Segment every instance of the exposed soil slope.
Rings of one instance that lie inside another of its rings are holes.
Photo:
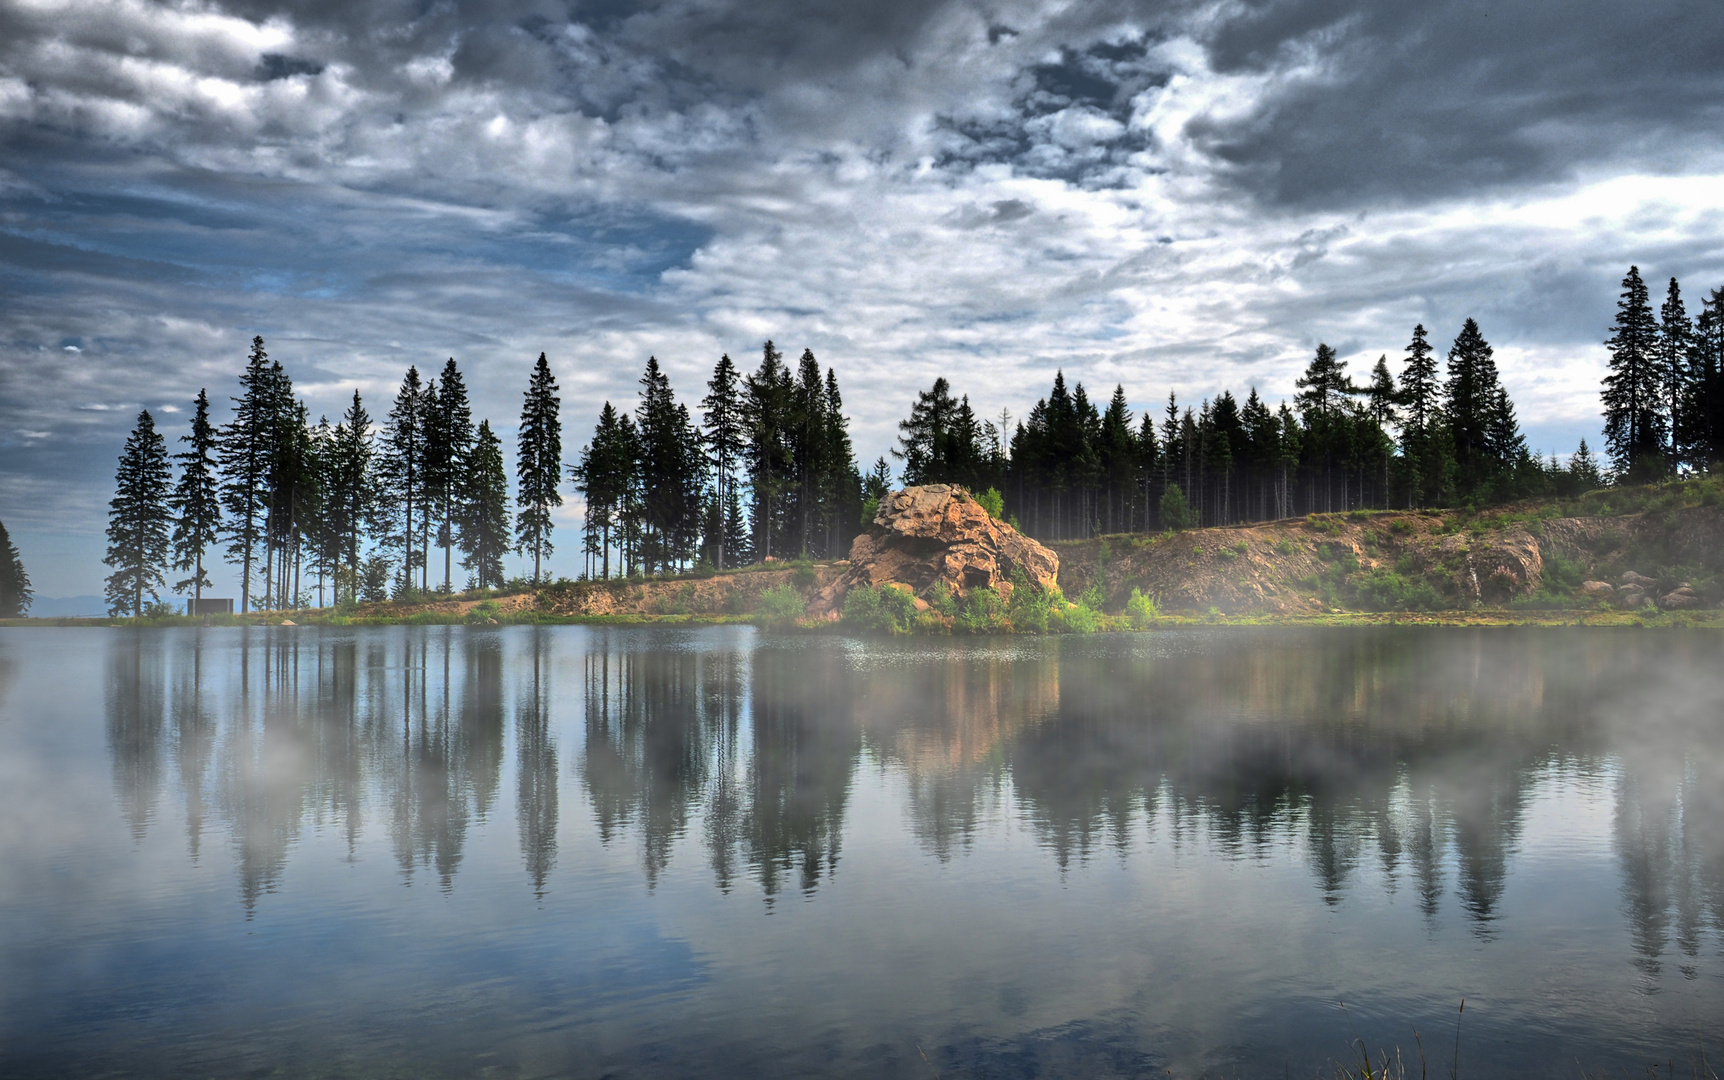
[[[1706,607],[1724,598],[1724,508],[1703,506],[1612,516],[1542,517],[1536,508],[1475,516],[1454,512],[1352,513],[1156,536],[1119,536],[1054,545],[1060,556],[1059,586],[1071,598],[1099,585],[1103,610],[1119,611],[1135,587],[1169,611],[1216,609],[1225,614],[1275,613],[1296,614],[1338,610],[1448,610],[1521,605],[1576,606],[1629,602],[1620,585],[1624,573],[1652,579],[1641,595],[1654,604],[1686,584]],[[1586,588],[1588,581],[1609,583],[1613,589]]]

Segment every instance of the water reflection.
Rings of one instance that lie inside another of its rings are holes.
[[[813,896],[840,870],[859,769],[881,777],[897,800],[910,845],[938,865],[961,859],[999,822],[1026,825],[1056,876],[1162,844],[1232,863],[1267,864],[1295,851],[1324,905],[1340,909],[1360,890],[1410,891],[1429,926],[1457,918],[1483,940],[1499,934],[1504,900],[1537,794],[1556,777],[1596,785],[1614,801],[1610,830],[1638,975],[1651,991],[1672,964],[1687,979],[1724,924],[1724,775],[1715,644],[1703,637],[1480,633],[1224,633],[966,645],[763,640],[750,633],[435,629],[346,633],[277,630],[113,635],[105,652],[106,736],[119,815],[136,843],[154,827],[164,798],[180,801],[187,853],[197,861],[217,826],[235,849],[239,897],[249,911],[280,884],[307,829],[344,835],[350,856],[375,821],[406,884],[423,875],[455,890],[473,829],[498,811],[510,734],[514,758],[513,814],[523,873],[541,901],[557,883],[563,758],[598,842],[636,848],[645,888],[656,891],[679,859],[697,859],[722,893],[750,882],[769,906],[788,890]]]

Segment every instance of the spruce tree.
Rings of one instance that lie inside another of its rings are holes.
[[[33,600],[33,589],[19,553],[3,523],[0,523],[0,618],[22,618],[26,616]]]
[[[274,379],[262,336],[255,336],[245,372],[240,376],[241,396],[233,399],[234,416],[221,432],[217,454],[221,470],[220,498],[226,514],[227,557],[241,567],[241,612],[249,611],[253,570],[258,543],[265,538],[270,498],[267,482],[270,468]]]
[[[1619,474],[1635,482],[1659,478],[1665,470],[1663,451],[1667,439],[1666,382],[1658,351],[1659,328],[1637,267],[1632,265],[1622,284],[1616,321],[1605,343],[1611,352],[1610,371],[1603,380],[1602,398],[1607,446]]]
[[[1580,493],[1603,486],[1604,480],[1595,455],[1590,450],[1584,438],[1582,438],[1577,449],[1570,459],[1568,470]]]
[[[451,590],[451,549],[454,544],[464,474],[468,466],[467,458],[473,447],[474,432],[467,389],[454,359],[450,357],[441,374],[434,406],[429,410],[427,430],[427,488],[436,522],[436,543],[444,549],[444,590]]]
[[[826,487],[828,426],[825,405],[825,388],[818,363],[811,349],[805,349],[799,361],[794,390],[791,450],[795,483],[792,535],[799,554],[805,558],[809,556],[817,531],[823,528],[824,503],[823,494]]]
[[[363,531],[374,516],[377,504],[375,479],[373,475],[373,436],[370,417],[363,406],[360,393],[355,389],[351,403],[335,429],[326,470],[327,486],[326,503],[327,527],[337,539],[340,552],[337,571],[338,594],[345,583],[348,601],[357,602],[360,568],[359,553]]]
[[[104,562],[115,569],[104,584],[110,614],[141,616],[146,595],[155,602],[169,561],[171,521],[167,504],[172,478],[164,439],[157,431],[149,411],[140,412],[135,429],[126,442],[116,474],[116,495],[110,502],[107,552]]]
[[[181,465],[181,475],[168,504],[176,517],[171,542],[174,570],[192,570],[192,576],[174,584],[175,592],[193,591],[194,606],[210,583],[204,565],[204,554],[220,541],[221,511],[214,454],[218,447],[217,433],[209,419],[209,405],[206,392],[201,389],[195,400],[190,434],[180,437],[190,448],[174,457]]]
[[[552,507],[561,505],[560,483],[563,469],[561,448],[558,387],[549,367],[545,354],[540,353],[525,393],[518,434],[516,467],[517,493],[516,537],[519,549],[532,552],[534,567],[533,580],[537,585],[542,579],[542,562],[554,550],[550,539],[554,526],[551,516]]]
[[[414,587],[414,570],[422,566],[426,556],[423,548],[415,548],[415,537],[421,533],[420,520],[426,513],[428,500],[426,459],[428,408],[426,389],[415,366],[410,366],[404,378],[384,428],[380,470],[381,506],[390,522],[384,542],[386,546],[399,546],[402,551],[398,589],[405,593]]]
[[[1448,355],[1448,379],[1445,385],[1444,413],[1451,433],[1458,491],[1463,499],[1489,495],[1488,486],[1502,462],[1494,430],[1499,413],[1499,384],[1491,348],[1473,319],[1467,318]]]
[[[769,339],[764,346],[761,367],[743,380],[742,413],[748,434],[745,462],[751,494],[751,555],[761,561],[783,553],[787,516],[786,497],[793,481],[791,474],[792,459],[789,441],[793,424],[792,403],[794,389],[792,375],[782,362],[782,355]]]
[[[830,366],[825,374],[824,411],[826,422],[821,502],[825,508],[826,539],[824,553],[829,559],[848,552],[861,502],[860,482],[836,373]]]
[[[707,384],[708,394],[702,401],[705,443],[712,472],[715,501],[727,517],[736,482],[736,470],[746,448],[746,423],[739,390],[739,373],[726,353],[722,356]],[[729,529],[720,528],[715,563],[720,570],[730,565],[726,558],[735,558],[735,548],[728,543]]]
[[[1696,321],[1688,362],[1689,379],[1682,411],[1682,444],[1689,462],[1698,469],[1715,470],[1724,462],[1724,288],[1712,290],[1709,297],[1703,299],[1702,313]]]
[[[1681,415],[1690,379],[1690,358],[1694,345],[1695,329],[1686,312],[1677,278],[1669,279],[1666,298],[1661,308],[1658,343],[1659,365],[1664,378],[1664,406],[1668,420],[1669,448],[1669,464],[1674,465],[1686,458],[1682,435],[1686,426]]]
[[[458,502],[457,537],[463,555],[462,564],[476,588],[500,588],[504,582],[503,557],[510,545],[510,517],[508,501],[508,482],[500,440],[491,430],[487,421],[481,421],[462,475],[462,488]]]

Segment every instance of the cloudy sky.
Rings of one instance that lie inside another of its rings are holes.
[[[566,447],[577,451],[604,399],[630,401],[647,355],[660,357],[680,394],[693,397],[721,351],[752,368],[765,338],[837,368],[864,458],[885,452],[915,391],[943,373],[986,414],[1026,411],[1060,367],[1102,396],[1121,382],[1138,410],[1231,388],[1283,396],[1319,340],[1335,345],[1357,370],[1400,350],[1421,320],[1443,349],[1468,314],[1480,319],[1534,446],[1565,452],[1597,430],[1596,393],[1618,282],[1633,261],[1657,284],[1680,277],[1692,307],[1724,277],[1724,24],[1711,2],[1282,0],[1173,3],[920,0],[798,4],[779,0],[401,0],[206,0],[0,0],[0,509],[43,596],[100,592],[102,531],[116,453],[140,406],[177,434],[200,386],[225,405],[253,334],[262,334],[319,414],[359,389],[380,413],[406,367],[458,359],[476,388],[476,411],[511,433],[531,361],[546,351],[563,388]],[[553,570],[577,567],[570,505]]]

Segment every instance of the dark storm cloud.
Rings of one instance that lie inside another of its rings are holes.
[[[1627,4],[1606,0],[1508,4],[1455,0],[1411,4],[1329,0],[1274,0],[1246,4],[1243,12],[1220,23],[1206,41],[1217,72],[1271,74],[1310,65],[1315,71],[1294,77],[1243,118],[1197,121],[1192,132],[1208,150],[1239,169],[1239,181],[1277,202],[1303,205],[1354,206],[1362,199],[1404,202],[1565,178],[1589,164],[1633,159],[1656,169],[1680,169],[1697,150],[1712,152],[1724,111],[1724,26],[1715,4],[1674,0]]]

